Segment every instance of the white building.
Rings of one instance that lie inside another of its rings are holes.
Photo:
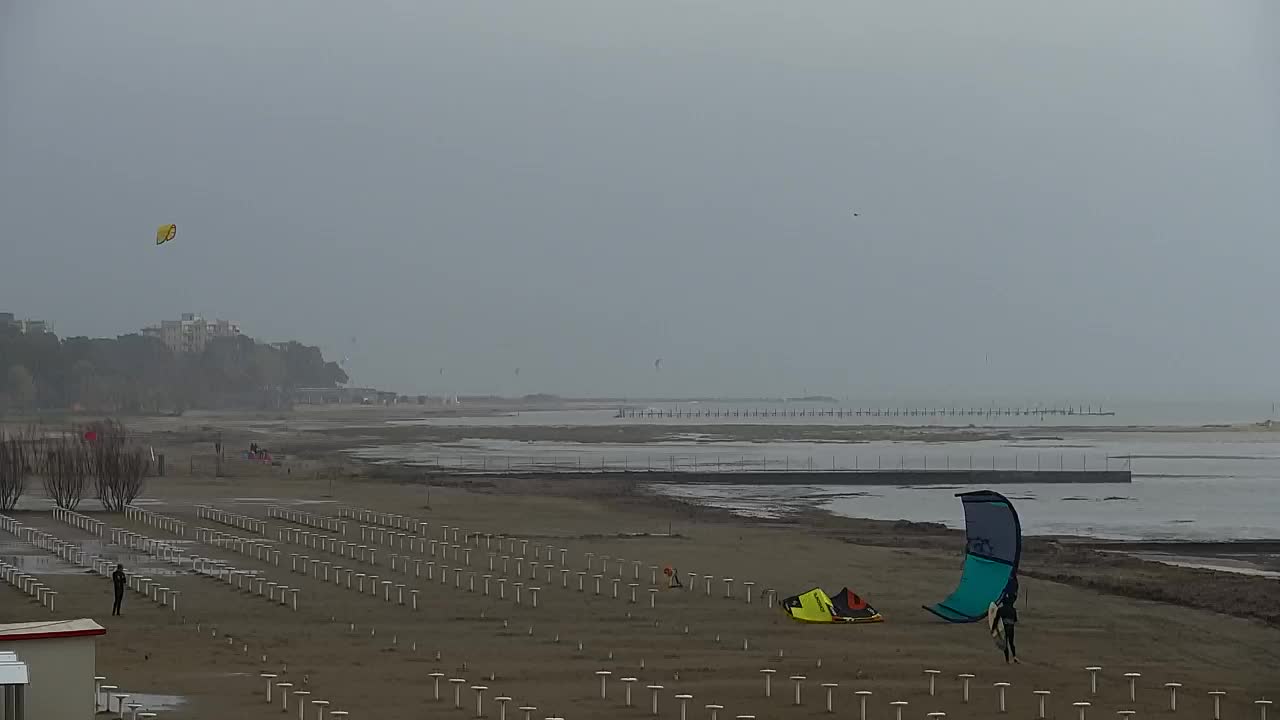
[[[41,333],[52,332],[52,328],[51,324],[43,320],[25,319],[18,319],[13,313],[5,312],[0,312],[0,326],[6,326],[14,328],[20,332],[26,334],[37,334]]]
[[[239,324],[229,321],[220,319],[209,322],[195,313],[185,313],[177,320],[163,320],[159,325],[143,328],[141,332],[145,336],[158,338],[174,352],[189,353],[202,353],[210,339],[217,337],[233,337],[241,334]]]
[[[25,720],[91,720],[95,715],[96,638],[107,631],[91,619],[0,624],[0,653],[10,652],[16,655],[18,661],[25,664],[28,674],[28,682],[24,692]]]
[[[0,700],[5,720],[25,720],[26,696],[26,690],[29,683],[29,669],[26,664],[20,661],[15,653],[7,651],[0,651]]]

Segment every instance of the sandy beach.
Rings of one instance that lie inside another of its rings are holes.
[[[469,562],[449,556],[447,583],[424,577],[432,554],[384,547],[375,566],[276,539],[283,528],[315,529],[269,519],[264,539],[283,553],[305,554],[419,590],[420,610],[303,574],[220,547],[188,541],[187,553],[221,560],[300,590],[298,611],[188,571],[163,578],[182,595],[177,614],[130,594],[122,617],[110,617],[110,583],[67,567],[5,535],[6,554],[37,556],[31,568],[59,593],[58,617],[93,617],[109,629],[98,645],[98,672],[127,692],[179,696],[185,700],[162,718],[281,717],[281,707],[265,705],[261,672],[270,672],[357,718],[474,717],[476,685],[487,686],[484,715],[497,718],[496,695],[510,696],[509,718],[520,704],[539,707],[534,717],[594,718],[648,715],[651,685],[661,684],[659,716],[680,717],[676,694],[690,693],[690,717],[708,717],[707,703],[725,706],[719,716],[804,717],[823,714],[826,683],[835,683],[835,710],[848,717],[856,712],[855,690],[870,690],[869,718],[890,719],[892,699],[910,701],[905,718],[942,710],[950,717],[987,717],[998,707],[993,682],[1009,682],[1009,712],[1035,718],[1037,690],[1051,690],[1050,717],[1075,718],[1074,701],[1091,700],[1093,718],[1131,707],[1143,715],[1168,712],[1167,682],[1183,683],[1179,714],[1209,717],[1208,690],[1228,691],[1224,717],[1251,717],[1253,700],[1280,692],[1276,581],[1152,563],[1050,540],[1030,541],[1024,555],[1020,666],[1006,666],[980,625],[946,625],[919,607],[945,597],[959,577],[961,542],[955,533],[932,526],[851,521],[809,512],[780,521],[752,520],[663,498],[636,482],[494,477],[435,478],[426,486],[418,473],[388,466],[364,467],[342,463],[331,439],[318,440],[299,430],[263,431],[212,419],[201,428],[177,421],[142,428],[167,453],[171,476],[152,479],[138,505],[188,523],[246,537],[251,533],[196,518],[194,506],[202,503],[266,521],[273,505],[335,518],[341,508],[364,508],[428,521],[432,539],[449,527],[477,534]],[[843,627],[801,626],[765,606],[762,589],[787,596],[818,585],[832,592],[846,585],[865,596],[886,618],[882,624]],[[541,590],[536,610],[526,592],[517,606],[512,584],[497,598],[502,555],[508,555],[508,583],[514,583],[516,556],[506,547],[490,573],[483,534],[500,534],[552,550],[552,578],[523,579]],[[213,478],[205,440],[220,429],[229,448],[255,441],[291,448],[282,467],[229,462],[229,477]],[[667,565],[713,579],[711,593],[661,589],[649,608],[650,567]],[[49,613],[8,586],[0,594],[0,608],[13,620],[38,619]],[[11,515],[73,543],[94,539],[40,511]],[[156,539],[179,539],[155,527],[97,513],[86,503],[83,512]],[[462,710],[453,710],[453,688],[444,683],[441,702],[433,701],[433,671],[463,680]],[[594,554],[594,574],[604,574],[601,596],[594,595],[591,574],[579,593],[576,573],[587,569],[587,553]],[[1103,665],[1099,696],[1089,698],[1087,665]],[[149,573],[163,566],[129,552],[121,560]],[[420,577],[402,560],[394,573],[387,566],[391,552],[421,562]],[[623,709],[623,677],[635,677],[633,709]],[[974,673],[971,703],[962,703],[960,673]],[[1126,672],[1141,672],[1136,702],[1129,702]],[[764,698],[761,669],[776,669],[772,697]],[[792,675],[803,675],[803,705],[794,707]],[[927,669],[940,669],[937,696],[928,695]],[[597,671],[612,672],[607,699],[601,699]],[[617,600],[608,579],[619,571],[617,558],[625,558]],[[569,588],[562,587],[560,549],[564,547]],[[350,522],[346,539],[359,541],[359,522]],[[481,590],[485,574],[494,576],[488,597]],[[628,602],[631,582],[637,583],[638,603]],[[753,600],[745,602],[745,582],[753,582]],[[599,556],[612,558],[606,575]],[[723,578],[734,578],[728,599]]]

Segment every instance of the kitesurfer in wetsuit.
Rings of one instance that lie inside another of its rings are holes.
[[[1016,584],[1013,591],[1006,590],[997,607],[997,617],[1002,626],[1005,641],[1004,646],[1004,652],[1006,663],[1020,664],[1017,654],[1015,642],[1015,635],[1018,616],[1015,605],[1017,597],[1016,592]]]

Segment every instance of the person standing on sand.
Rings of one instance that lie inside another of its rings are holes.
[[[122,564],[118,564],[111,576],[114,592],[114,601],[112,615],[117,616],[121,614],[120,610],[125,587],[127,582],[127,577]]]
[[[1015,641],[1015,634],[1018,617],[1015,605],[1016,597],[1014,593],[1006,592],[1002,597],[997,608],[997,617],[1002,626],[1004,638],[1004,652],[1006,663],[1021,664],[1017,656]]]
[[[683,586],[679,578],[679,570],[667,565],[662,572],[669,578],[668,585],[668,589],[683,588]]]

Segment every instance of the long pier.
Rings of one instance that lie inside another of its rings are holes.
[[[517,477],[552,480],[581,479],[637,480],[649,483],[743,485],[807,485],[862,486],[883,485],[908,486],[953,485],[1062,484],[1127,484],[1132,482],[1131,470],[1039,470],[943,469],[933,470],[911,469],[861,470],[777,470],[761,471],[739,470],[715,471],[623,470],[579,471],[550,469],[541,471],[527,470],[500,473],[504,477]],[[473,477],[479,473],[462,469],[443,469],[426,476],[435,479],[450,477]]]
[[[620,407],[615,417],[621,419],[645,419],[678,418],[698,419],[717,418],[733,419],[738,418],[829,418],[842,419],[865,418],[938,418],[1057,417],[1112,417],[1116,412],[1093,406],[1062,407],[1000,408],[841,408],[785,407],[750,408],[724,407],[634,408]]]

